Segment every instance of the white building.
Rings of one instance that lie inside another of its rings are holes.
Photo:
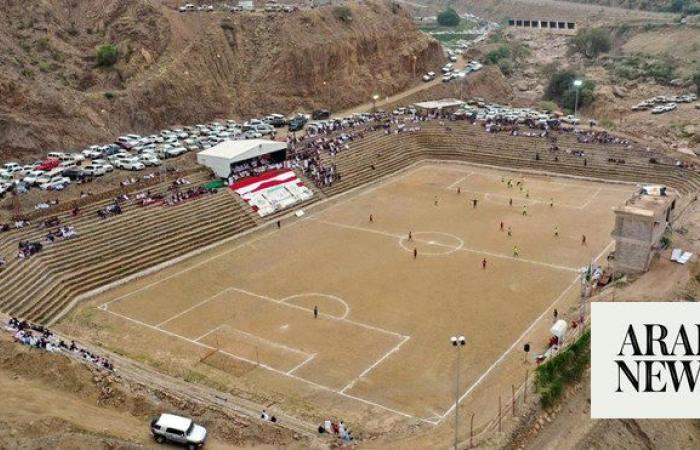
[[[197,162],[213,170],[216,175],[222,178],[227,178],[230,174],[234,165],[266,155],[270,155],[276,160],[284,160],[286,153],[287,143],[260,139],[251,139],[247,140],[225,141],[211,148],[197,153]]]

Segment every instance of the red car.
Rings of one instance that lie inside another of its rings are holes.
[[[43,163],[42,164],[38,166],[36,170],[47,171],[51,170],[59,166],[61,162],[60,160],[54,159],[50,159],[43,161]]]

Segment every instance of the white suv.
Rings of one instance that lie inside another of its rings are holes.
[[[167,441],[186,445],[189,450],[194,450],[203,446],[207,436],[207,430],[203,427],[194,423],[191,419],[170,414],[162,414],[151,421],[151,432],[158,443],[164,443]]]
[[[117,169],[136,171],[145,169],[145,165],[141,162],[136,159],[131,159],[123,158],[116,160],[115,165]]]

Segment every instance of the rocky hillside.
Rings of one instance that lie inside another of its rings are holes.
[[[377,2],[349,5],[349,13],[330,6],[283,15],[214,13],[176,13],[174,2],[157,0],[5,0],[0,15],[0,150],[4,156],[42,154],[51,149],[74,148],[107,140],[126,132],[147,132],[174,125],[196,123],[220,117],[244,117],[255,113],[289,112],[323,106],[339,109],[367,101],[375,92],[386,96],[415,83],[422,72],[439,68],[444,59],[438,43],[418,31],[402,8]],[[120,53],[117,63],[110,67],[97,67],[96,46],[113,43]]]

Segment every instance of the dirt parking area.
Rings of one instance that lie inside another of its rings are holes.
[[[635,188],[631,186],[502,171],[464,165],[420,165],[314,213],[311,209],[303,219],[212,252],[107,292],[74,312],[58,327],[171,373],[261,398],[262,402],[310,421],[337,414],[366,432],[379,433],[409,425],[448,431],[455,398],[455,351],[448,338],[461,333],[468,339],[460,359],[461,418],[476,412],[475,429],[482,428],[498,412],[498,395],[507,395],[534,369],[533,354],[544,350],[554,307],[564,319],[577,317],[579,268],[613,250],[610,235],[614,220],[611,207],[624,201]],[[527,361],[522,344],[530,342],[534,350]]]

